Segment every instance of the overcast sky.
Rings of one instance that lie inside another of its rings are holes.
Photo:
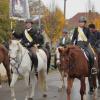
[[[67,0],[66,5],[66,18],[70,18],[79,12],[84,12],[88,11],[88,1],[90,0]],[[58,6],[63,12],[64,4],[64,0],[46,0],[42,0],[46,6],[50,7],[51,3],[52,5],[52,1],[54,2],[55,1],[55,5]],[[96,11],[100,13],[100,0],[91,0],[92,4],[93,6],[94,4],[95,10]]]

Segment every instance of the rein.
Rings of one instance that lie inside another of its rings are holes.
[[[15,64],[13,65],[10,63],[16,70],[18,74],[22,76],[19,71],[20,66],[24,56],[26,52],[25,50],[24,54],[22,54],[22,50],[20,50],[21,52],[21,58],[20,62],[17,60],[18,58],[17,59],[18,55],[14,58],[12,57],[10,57],[12,61],[13,59],[15,62]],[[16,64],[18,64],[17,66],[16,68]],[[18,52],[19,52],[19,51],[18,50]]]

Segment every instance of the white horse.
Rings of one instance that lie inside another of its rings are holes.
[[[20,75],[24,77],[27,88],[25,100],[29,100],[27,99],[33,100],[35,90],[36,78],[34,70],[34,66],[32,70],[31,71],[32,62],[29,55],[29,51],[24,47],[23,47],[19,41],[15,40],[11,40],[11,41],[9,45],[10,62],[12,69],[13,72],[11,84],[10,83],[11,91],[11,95],[13,99],[14,100],[16,100],[15,95],[14,87],[17,80]],[[37,81],[39,85],[41,90],[42,90],[44,95],[46,96],[47,90],[46,78],[47,72],[47,57],[45,53],[42,49],[36,49],[36,52],[38,60],[38,81]],[[30,88],[29,83],[29,77],[30,75],[30,79],[32,87],[32,88]],[[30,89],[31,89],[31,93],[29,93]]]

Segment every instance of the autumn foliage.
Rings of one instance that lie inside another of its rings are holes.
[[[44,17],[42,21],[43,21],[43,24],[45,27],[46,32],[50,38],[53,43],[57,41],[58,37],[59,39],[62,34],[62,32],[61,32],[64,26],[64,16],[60,9],[58,8],[56,8],[56,10],[52,12],[46,11],[44,15]]]
[[[9,29],[10,31],[10,26],[9,13],[9,0],[0,0],[0,42],[8,40],[9,31],[8,33]]]

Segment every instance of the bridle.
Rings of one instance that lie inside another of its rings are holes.
[[[15,68],[15,69],[17,73],[18,74],[22,76],[19,71],[20,66],[22,62],[24,56],[26,52],[25,50],[24,54],[22,54],[22,50],[21,50],[19,45],[18,44],[19,49],[18,47],[19,51],[18,49],[16,57],[12,57],[10,56],[10,63],[13,68]],[[18,60],[19,58],[18,57],[18,53],[21,52],[20,56],[21,54],[20,59],[20,60]],[[13,64],[11,62],[12,61],[16,62]]]
[[[70,57],[68,57],[67,62],[69,62],[67,64],[68,68],[67,66],[69,72],[70,69],[71,67],[71,61]],[[61,61],[61,60],[66,60],[64,55],[61,55],[60,58],[60,63]],[[66,67],[66,66],[63,66],[64,71]],[[62,66],[61,62],[60,65],[61,66]],[[65,62],[67,61],[65,61],[63,61]]]

